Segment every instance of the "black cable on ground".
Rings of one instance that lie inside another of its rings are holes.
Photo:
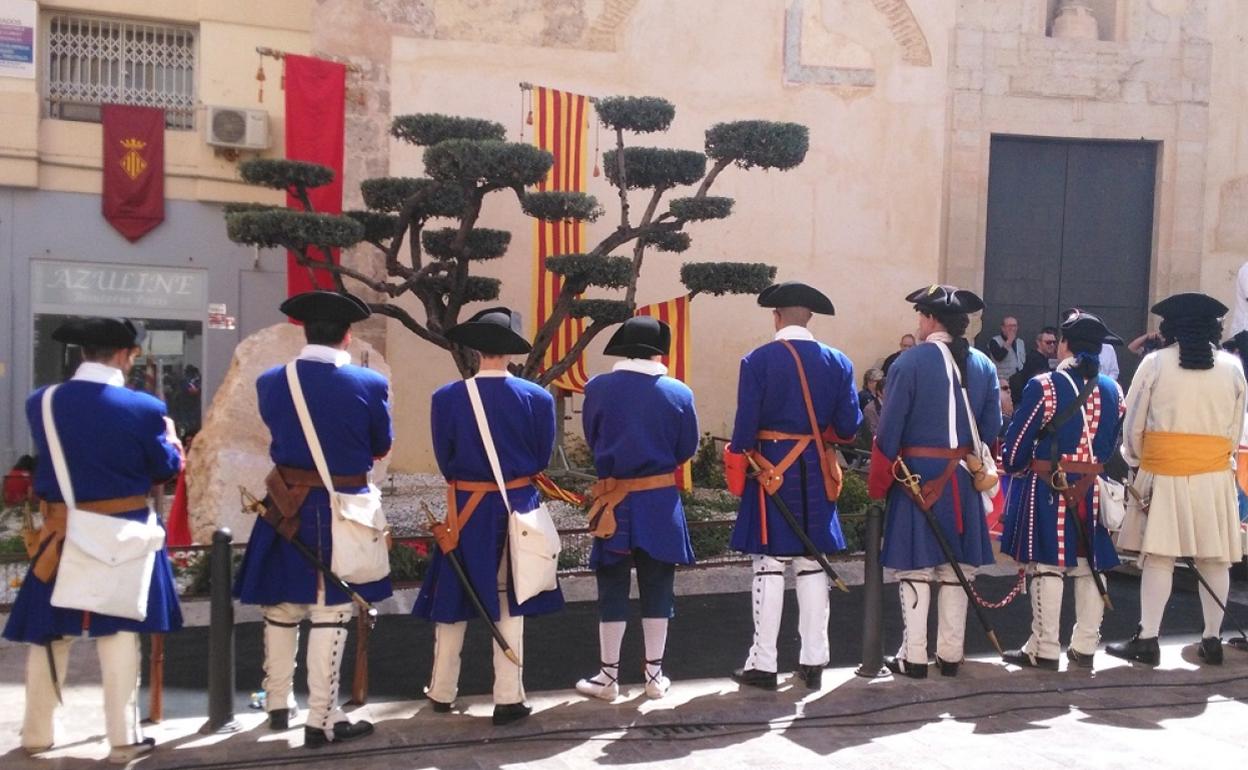
[[[241,770],[252,768],[334,762],[347,758],[363,758],[473,747],[524,743],[711,740],[750,733],[838,727],[885,727],[944,721],[967,721],[1028,711],[1060,708],[1052,704],[1021,704],[982,713],[941,717],[924,716],[841,724],[843,720],[866,717],[885,712],[950,703],[988,696],[1018,696],[1057,695],[1138,688],[1141,682],[1022,690],[982,690],[923,700],[902,702],[866,709],[822,715],[795,715],[786,719],[694,722],[659,722],[612,726],[564,728],[547,732],[434,742],[426,742],[358,748],[312,754],[302,751],[250,759],[176,765],[182,770]],[[1222,703],[1248,703],[1248,694],[1240,696],[1225,696],[1191,700],[1128,704],[1089,705],[1073,707],[1085,713],[1212,705]],[[1221,679],[1192,682],[1150,682],[1146,685],[1154,690],[1193,688],[1207,689],[1228,684],[1248,683],[1248,674]],[[699,731],[674,734],[629,736],[629,731],[687,730],[692,727]],[[601,734],[617,732],[624,733],[610,738]]]

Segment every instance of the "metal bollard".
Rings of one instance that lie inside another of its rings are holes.
[[[882,535],[883,503],[873,503],[867,508],[866,517],[863,598],[864,599],[861,666],[854,672],[860,677],[871,678],[889,675],[883,667],[882,614],[883,574],[880,558]]]
[[[234,682],[235,674],[234,615],[231,591],[232,585],[232,534],[228,528],[220,528],[213,533],[213,546],[210,557],[211,608],[209,636],[208,685],[208,721],[198,730],[202,734],[219,734],[239,731],[241,726],[234,717]]]

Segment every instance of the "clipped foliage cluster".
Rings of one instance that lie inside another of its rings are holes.
[[[239,202],[232,202],[223,204],[223,210],[226,215],[248,212],[276,210],[284,207],[282,207],[259,203]]]
[[[644,147],[626,147],[623,152],[627,189],[644,189],[666,188],[697,183],[705,174],[707,158],[704,154],[694,151]],[[604,153],[603,168],[608,181],[614,186],[620,187],[618,156],[618,150],[610,150]]]
[[[616,96],[599,99],[595,108],[601,123],[609,128],[639,133],[649,133],[667,130],[675,116],[675,106],[665,99],[654,97],[640,97]]]
[[[408,199],[417,194],[424,195],[416,214],[426,217],[456,217],[464,210],[465,199],[462,188],[458,185],[425,178],[387,177],[364,180],[361,184],[361,192],[366,207],[377,211],[398,213],[403,209]]]
[[[648,246],[652,246],[659,251],[674,253],[679,253],[687,250],[691,244],[691,238],[689,234],[683,232],[662,230],[652,232],[642,237],[644,243]]]
[[[228,238],[233,242],[264,247],[277,247],[301,249],[311,246],[334,247],[349,247],[360,241],[364,235],[364,226],[350,217],[280,209],[246,212],[231,214],[226,217]]]
[[[526,215],[544,221],[578,220],[591,222],[595,221],[605,212],[594,196],[582,192],[560,191],[539,191],[527,193],[522,200],[522,209]]]
[[[482,301],[492,301],[498,298],[501,287],[501,279],[469,275],[466,280],[462,302],[467,303]],[[453,279],[445,275],[438,275],[431,278],[428,283],[434,294],[445,296],[450,293]]]
[[[809,144],[809,133],[807,127],[797,123],[750,120],[717,124],[706,131],[706,155],[716,160],[728,160],[745,169],[756,167],[767,169],[787,170],[798,165],[804,160]]]
[[[573,302],[571,316],[577,318],[588,318],[595,322],[606,324],[622,323],[632,316],[626,303],[622,300],[598,299],[580,299]]]
[[[696,221],[723,219],[731,215],[734,202],[732,198],[715,196],[706,196],[702,198],[690,197],[672,199],[669,204],[669,209],[672,214],[680,219]]]
[[[716,263],[687,263],[681,266],[680,281],[692,292],[704,293],[718,296],[731,293],[740,294],[758,293],[773,283],[776,271],[774,266],[761,263],[737,263],[720,262]]]
[[[473,228],[467,233],[462,256],[469,260],[487,260],[499,258],[506,253],[511,239],[511,231],[485,228]],[[460,255],[453,254],[452,246],[458,234],[458,228],[444,228],[435,230],[422,231],[422,244],[426,252],[439,259],[446,261]]]
[[[323,165],[300,161],[280,159],[258,158],[248,160],[239,164],[239,175],[246,183],[282,190],[292,187],[313,188],[328,184],[333,180],[333,169]]]
[[[399,139],[418,146],[431,146],[443,141],[454,139],[501,141],[505,139],[505,127],[497,122],[480,119],[428,113],[398,116],[392,121],[391,134]]]
[[[353,210],[344,212],[344,215],[358,222],[363,228],[363,235],[362,240],[372,242],[384,241],[394,236],[398,223],[398,216],[374,211]]]
[[[607,288],[627,288],[632,276],[632,262],[629,258],[617,256],[600,256],[581,254],[565,254],[546,258],[545,263],[548,270],[564,278],[575,286],[595,286]]]
[[[436,180],[483,184],[503,187],[528,186],[536,184],[544,178],[553,164],[553,155],[532,145],[492,140],[450,139],[429,147],[424,154],[425,169]]]

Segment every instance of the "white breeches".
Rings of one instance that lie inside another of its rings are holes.
[[[928,663],[927,621],[931,598],[931,583],[938,583],[938,633],[936,651],[938,657],[947,662],[960,662],[963,658],[968,597],[958,582],[952,566],[943,564],[933,567],[914,570],[900,570],[896,572],[904,625],[903,638],[897,657],[910,663],[921,665]],[[968,580],[973,581],[977,568],[963,563],[961,567]]]
[[[110,746],[117,747],[140,743],[143,738],[139,722],[138,696],[141,654],[138,635],[132,632],[119,632],[114,634],[95,638],[102,679],[106,733]],[[21,739],[23,747],[43,748],[55,744],[55,711],[58,704],[52,683],[46,648],[40,645],[31,645],[28,654],[26,677],[26,704]],[[58,678],[63,689],[68,665],[69,649],[74,639],[68,638],[51,642]]]
[[[1035,563],[1028,565],[1028,570],[1031,575],[1030,590],[1032,613],[1031,635],[1022,650],[1040,658],[1057,659],[1060,654],[1059,632],[1065,577],[1070,576],[1074,581],[1076,620],[1069,646],[1076,651],[1089,656],[1094,654],[1099,644],[1104,607],[1087,559],[1081,557],[1074,568]]]
[[[799,632],[801,643],[799,662],[803,665],[826,665],[829,661],[828,623],[829,619],[829,580],[817,561],[804,557],[777,558],[764,555],[754,555],[753,560],[754,577],[752,587],[754,638],[744,668],[775,673],[778,668],[777,642],[783,609],[785,566],[791,561],[796,572],[795,585],[799,610]]]
[[[334,723],[347,720],[337,703],[340,681],[340,670],[348,634],[347,625],[352,616],[352,604],[324,605],[323,594],[318,594],[318,603],[311,605],[287,603],[263,607],[264,620],[266,705],[269,711],[294,707],[293,684],[300,622],[307,617],[310,621],[307,655],[308,681],[308,706],[307,727],[318,727],[331,733]]]

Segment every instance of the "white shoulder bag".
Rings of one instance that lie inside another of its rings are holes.
[[[993,501],[1000,489],[999,474],[990,446],[981,440],[976,421],[969,404],[969,392],[964,383],[954,384],[958,380],[952,355],[945,343],[937,342],[943,356],[950,385],[949,423],[950,447],[957,447],[955,401],[961,400],[964,406],[972,439],[973,451],[981,464],[982,474],[978,474],[965,464],[964,460],[962,464],[973,476],[984,475],[997,479],[996,483],[986,489],[980,489],[985,515],[993,511]],[[960,389],[963,398],[957,399],[957,393]]]
[[[544,503],[529,512],[512,511],[498,457],[475,377],[465,381],[468,394],[489,462],[503,502],[508,511],[508,547],[512,580],[516,601],[522,603],[543,592],[556,589],[558,585],[557,579],[558,557],[561,550],[559,534],[547,507]]]
[[[67,529],[50,603],[55,607],[87,611],[139,621],[145,620],[152,575],[157,554],[165,545],[165,532],[155,512],[149,510],[146,521],[134,521],[117,516],[95,513],[78,508],[65,457],[52,414],[52,396],[58,385],[46,389],[41,402],[43,424],[57,481],[67,507]]]
[[[331,475],[299,382],[295,362],[291,361],[286,367],[287,379],[303,432],[322,482],[329,494],[331,505],[331,537],[332,541],[331,570],[348,583],[361,584],[380,580],[390,574],[389,556],[386,537],[387,521],[382,507],[380,490],[370,482],[368,492],[355,494],[334,491]]]
[[[1096,480],[1099,502],[1099,511],[1101,522],[1109,532],[1118,532],[1122,527],[1126,517],[1127,495],[1125,484],[1107,477],[1103,473],[1098,475]],[[1086,415],[1081,407],[1079,413],[1083,423],[1082,441],[1086,441],[1091,455],[1091,437],[1088,430]],[[1079,390],[1074,381],[1066,371],[1058,371],[1075,390],[1078,395]]]

